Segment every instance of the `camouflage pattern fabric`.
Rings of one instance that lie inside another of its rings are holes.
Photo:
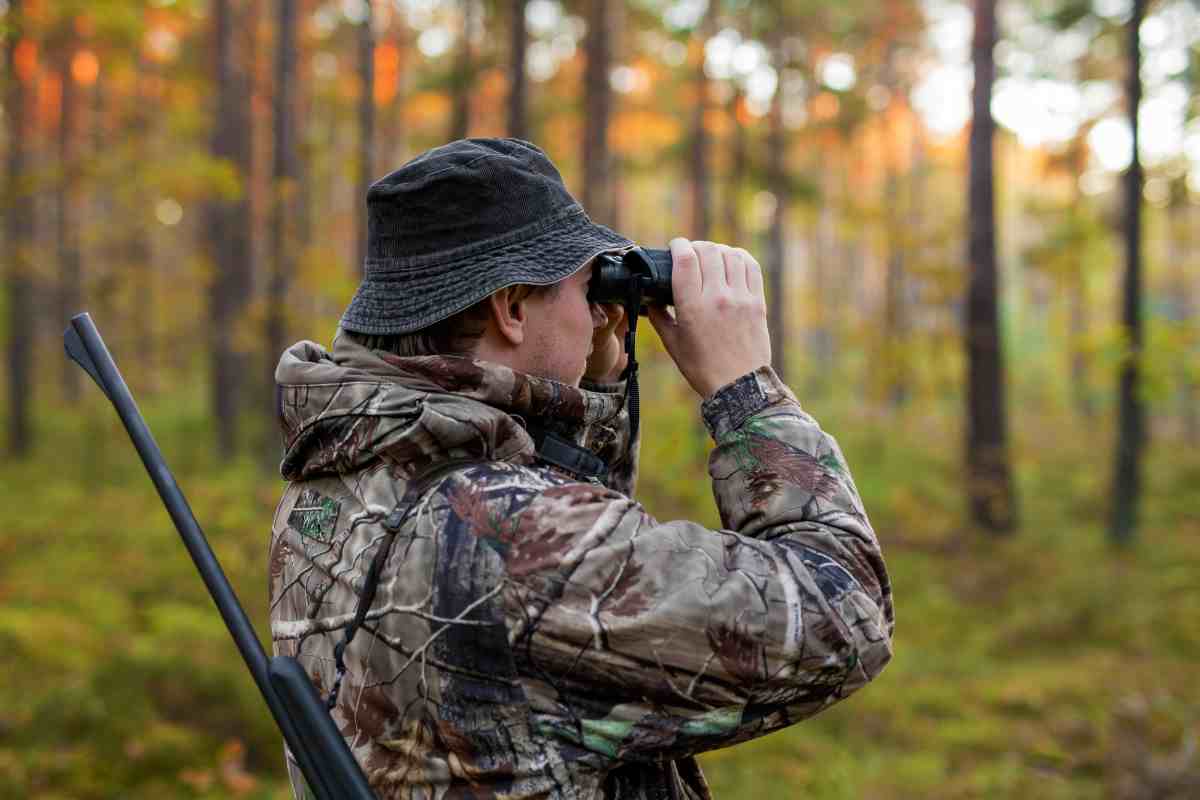
[[[385,547],[385,567],[365,625],[346,652],[347,673],[333,715],[379,798],[709,798],[695,754],[757,737],[810,717],[868,683],[890,659],[893,615],[889,583],[878,544],[840,451],[767,366],[721,389],[701,409],[717,444],[708,466],[725,530],[712,531],[690,521],[658,522],[631,498],[636,458],[626,460],[628,429],[619,386],[575,388],[471,359],[443,357],[400,358],[369,351],[339,336],[331,353],[305,341],[285,352],[277,370],[286,452],[281,471],[290,482],[276,513],[270,548],[271,630],[276,653],[297,656],[323,696],[334,682],[334,648],[352,617],[370,562]],[[522,422],[536,419],[598,453],[614,466],[607,485],[580,481],[539,463]],[[391,536],[382,525],[411,481],[432,468],[463,459],[422,494],[408,524]],[[298,797],[306,794],[302,776],[288,758]]]

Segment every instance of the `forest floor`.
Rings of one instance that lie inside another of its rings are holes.
[[[1200,798],[1200,456],[1163,441],[1154,449],[1146,467],[1142,527],[1136,543],[1115,549],[1104,538],[1109,448],[1083,434],[1065,439],[1050,425],[1018,435],[1017,464],[1022,530],[1003,540],[962,528],[961,478],[953,442],[915,431],[905,438],[881,426],[834,425],[889,561],[897,609],[894,662],[860,694],[809,722],[744,745],[702,756],[716,798]],[[0,536],[0,798],[285,798],[279,737],[119,424],[93,406],[70,421],[44,424],[39,457],[0,466],[0,503],[12,510]],[[150,409],[150,421],[183,488],[254,621],[266,620],[266,579],[263,573],[269,520],[282,485],[248,460],[220,468],[208,453],[209,432],[199,410],[164,407]],[[666,431],[649,433],[639,496],[658,518],[714,520],[707,485]]]

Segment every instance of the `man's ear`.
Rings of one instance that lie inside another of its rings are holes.
[[[493,293],[488,299],[490,307],[490,316],[497,332],[504,341],[512,346],[523,344],[528,310],[523,298],[519,299],[514,291],[514,287],[507,287]]]

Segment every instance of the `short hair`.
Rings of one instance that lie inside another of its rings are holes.
[[[399,334],[369,334],[343,330],[343,334],[361,346],[403,357],[435,355],[460,356],[472,356],[485,331],[489,312],[489,297],[445,319],[417,331]],[[518,284],[511,287],[513,301],[518,302],[532,296],[551,296],[557,292],[560,282],[546,285]]]

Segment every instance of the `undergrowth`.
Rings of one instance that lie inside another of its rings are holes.
[[[1108,448],[1103,437],[1058,423],[1016,428],[1014,449],[1023,524],[1016,534],[998,540],[964,526],[956,432],[944,430],[933,415],[892,424],[839,412],[838,397],[809,409],[839,438],[884,548],[898,608],[894,661],[873,685],[823,715],[760,740],[701,757],[716,797],[897,798],[1188,798],[1200,796],[1200,700],[1195,673],[1200,651],[1200,458],[1180,448],[1156,447],[1147,465],[1141,532],[1133,546],[1114,549],[1104,537]],[[279,737],[160,503],[113,415],[99,401],[44,421],[37,457],[0,466],[0,501],[9,510],[0,548],[0,798],[286,798]],[[270,516],[282,485],[247,458],[225,466],[216,461],[198,397],[148,408],[152,428],[251,618],[266,630],[265,555]],[[660,520],[683,516],[716,523],[692,399],[681,394],[651,397],[639,497]]]

